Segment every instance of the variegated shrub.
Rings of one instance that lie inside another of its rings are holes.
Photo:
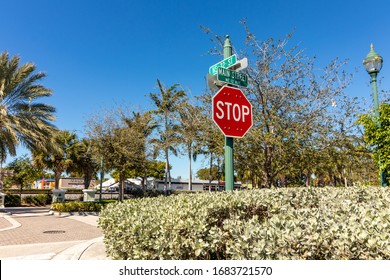
[[[303,188],[214,193],[183,194],[174,196],[138,199],[109,205],[101,212],[98,225],[103,229],[106,248],[109,255],[115,259],[293,259],[390,259],[390,191],[386,188],[373,188]]]

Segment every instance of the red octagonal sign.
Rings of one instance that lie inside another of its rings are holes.
[[[213,120],[224,134],[226,136],[231,137],[242,138],[249,130],[253,126],[252,105],[240,89],[231,87],[225,85],[216,93],[212,99],[212,110]]]

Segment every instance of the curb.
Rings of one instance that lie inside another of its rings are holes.
[[[21,226],[21,224],[10,217],[8,216],[11,214],[7,214],[3,215],[0,215],[0,217],[2,217],[6,219],[7,221],[11,223],[11,226],[6,228],[0,229],[0,232],[13,229],[17,228]]]
[[[90,247],[96,243],[101,242],[103,242],[103,236],[97,238],[86,241],[82,243],[66,249],[52,258],[52,260],[80,260],[82,256]]]
[[[99,216],[100,212],[66,212],[50,211],[56,216],[66,217],[73,216]]]

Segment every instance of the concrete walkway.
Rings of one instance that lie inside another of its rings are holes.
[[[59,215],[54,213],[48,209],[24,208],[4,208],[0,214],[0,260],[7,260],[13,259],[30,260],[109,260],[105,252],[102,232],[97,226],[98,214],[87,214],[77,215],[65,214]]]

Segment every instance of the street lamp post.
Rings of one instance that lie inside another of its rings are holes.
[[[100,185],[99,198],[99,202],[103,201],[102,200],[102,186],[104,175],[104,160],[102,156],[100,166],[101,169],[100,172]]]
[[[363,65],[370,76],[371,77],[370,82],[372,86],[373,95],[374,103],[374,111],[376,122],[378,127],[380,127],[379,112],[379,102],[378,97],[377,80],[377,76],[382,67],[383,59],[374,49],[373,44],[370,45],[370,51],[366,57],[363,61]],[[386,171],[380,167],[380,180],[381,186],[387,186]]]

